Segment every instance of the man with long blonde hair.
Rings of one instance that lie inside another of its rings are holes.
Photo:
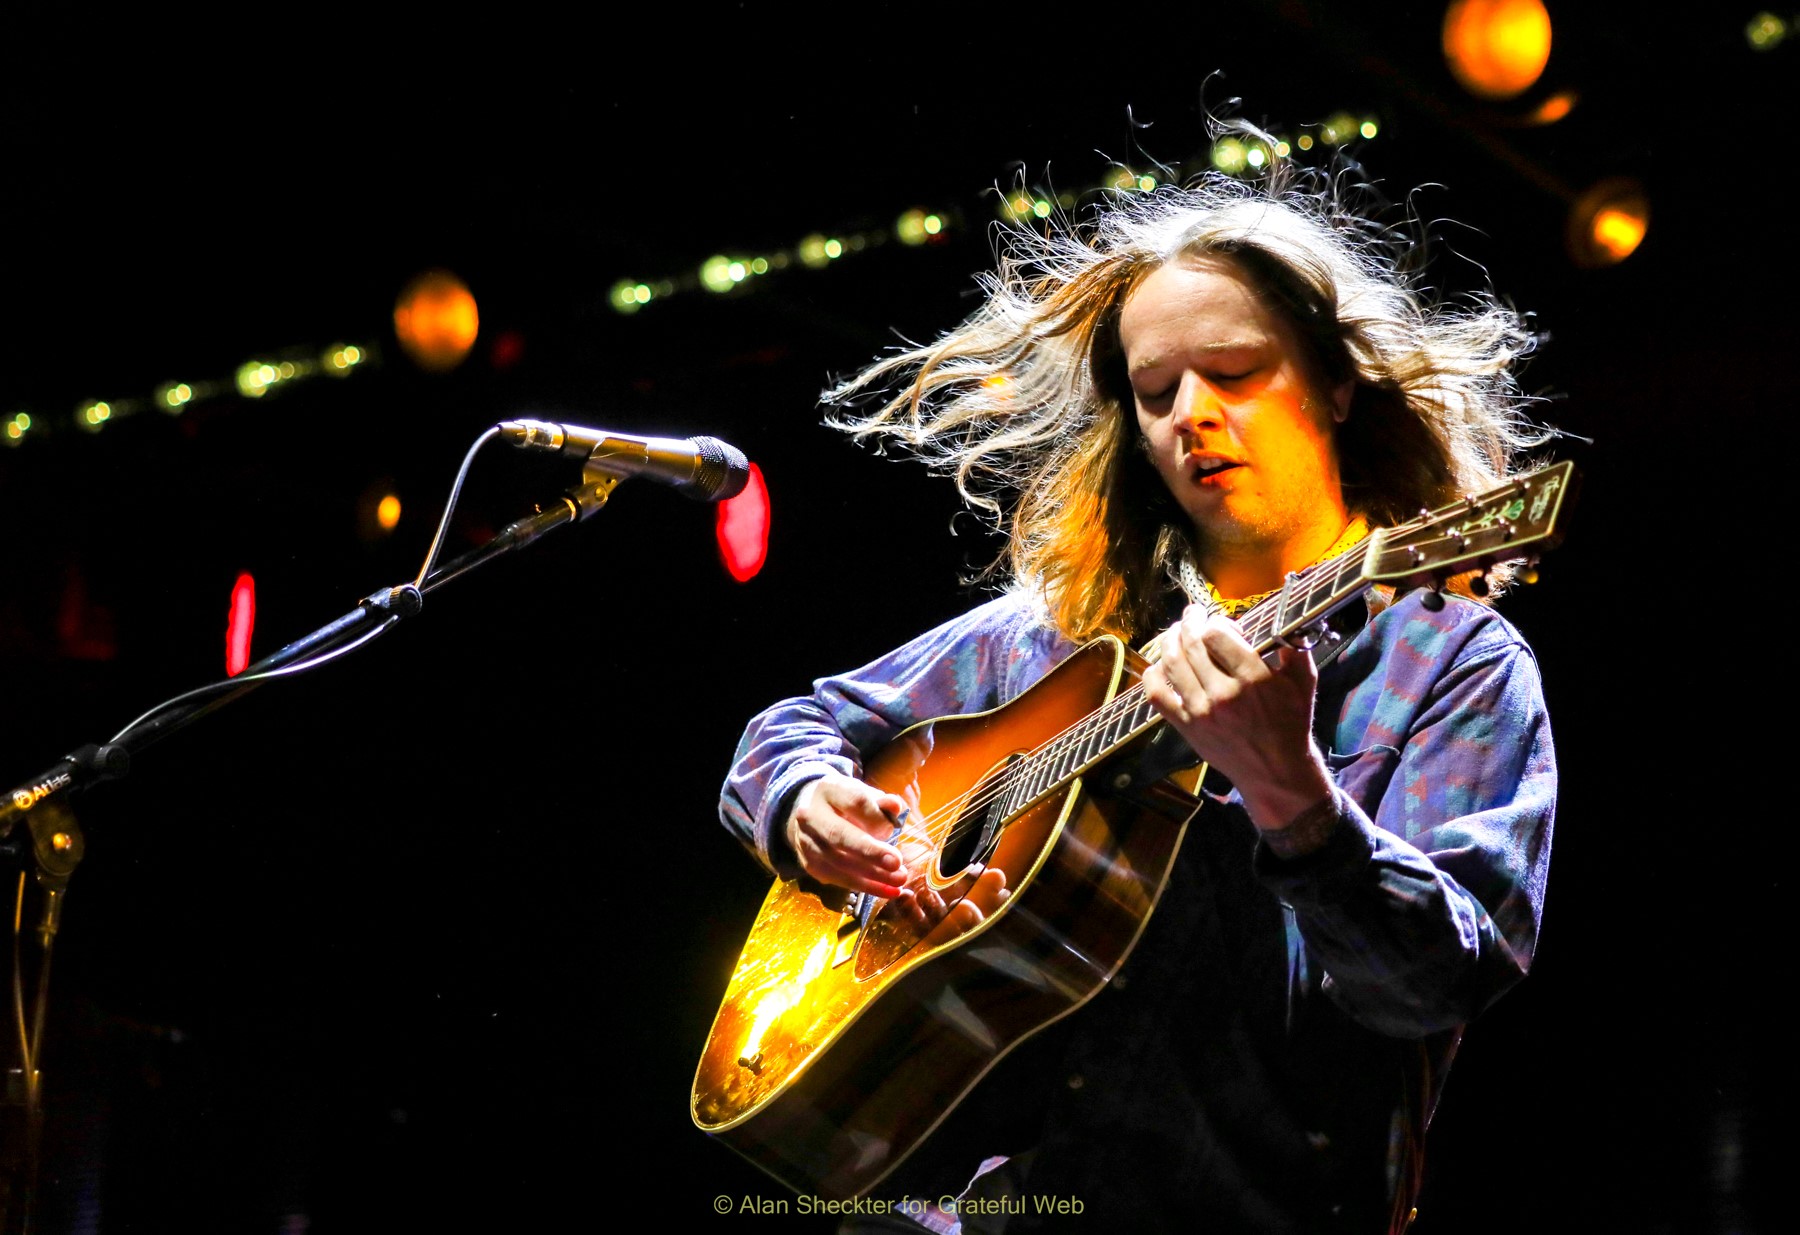
[[[1534,437],[1511,372],[1530,341],[1516,315],[1488,297],[1457,307],[1431,303],[1402,272],[1403,239],[1339,205],[1329,191],[1215,179],[1104,204],[1085,226],[1013,231],[978,312],[936,342],[883,360],[832,393],[845,429],[897,441],[953,475],[970,503],[1004,519],[1009,538],[1004,594],[866,666],[753,719],[724,790],[722,818],[773,872],[888,900],[915,896],[896,832],[908,802],[860,780],[863,756],[916,721],[995,708],[1018,696],[1083,642],[1105,634],[1150,645],[1144,690],[1171,730],[1222,779],[1193,823],[1159,906],[1121,973],[1062,1026],[1002,1065],[915,1165],[914,1184],[932,1196],[957,1194],[981,1162],[970,1196],[1076,1195],[1096,1225],[1133,1230],[1380,1231],[1404,1225],[1416,1192],[1423,1131],[1463,1026],[1524,975],[1536,944],[1557,778],[1535,661],[1516,630],[1474,597],[1428,589],[1371,597],[1332,660],[1286,645],[1262,657],[1235,623],[1297,571],[1351,550],[1377,528],[1506,478]],[[988,870],[981,896],[918,909],[967,930],[1008,905],[1001,872]],[[1029,1230],[1057,1222],[1027,1210],[964,1217],[964,1230]]]

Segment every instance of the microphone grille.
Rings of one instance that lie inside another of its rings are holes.
[[[716,501],[734,497],[744,489],[749,479],[749,464],[745,455],[735,447],[716,438],[702,436],[691,439],[698,455],[700,467],[688,489],[691,495],[701,500]]]

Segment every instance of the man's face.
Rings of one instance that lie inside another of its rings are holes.
[[[1235,263],[1218,256],[1190,256],[1160,267],[1139,285],[1122,309],[1119,330],[1139,422],[1157,471],[1198,530],[1203,566],[1230,595],[1226,575],[1275,576],[1257,589],[1278,584],[1282,573],[1308,565],[1327,550],[1347,523],[1332,429],[1348,408],[1352,385],[1328,392],[1316,391],[1300,340],[1288,322],[1267,307]]]

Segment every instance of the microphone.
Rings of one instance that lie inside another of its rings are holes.
[[[586,465],[626,478],[641,476],[672,486],[687,497],[703,501],[718,501],[738,495],[749,481],[749,464],[743,453],[722,440],[705,436],[683,439],[645,437],[615,433],[574,425],[524,419],[501,422],[497,427],[508,440],[518,447],[555,450],[565,456],[582,458]]]

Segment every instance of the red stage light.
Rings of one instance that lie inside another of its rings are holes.
[[[238,576],[232,591],[226,642],[226,669],[228,676],[235,676],[246,668],[250,661],[250,648],[255,616],[255,593],[253,577],[247,572]]]
[[[770,517],[769,495],[763,475],[758,465],[751,463],[749,480],[743,491],[730,499],[717,504],[716,533],[722,561],[733,579],[741,583],[747,581],[758,573],[766,560]]]

